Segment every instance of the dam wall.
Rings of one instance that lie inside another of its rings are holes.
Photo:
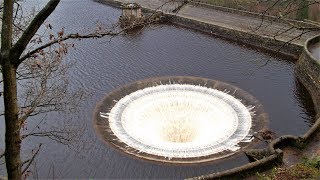
[[[304,85],[307,89],[311,95],[314,103],[316,112],[318,113],[318,118],[320,115],[320,64],[320,60],[313,56],[311,53],[309,48],[313,45],[320,42],[320,35],[313,37],[306,41],[301,55],[298,61],[297,61],[295,70],[297,75],[299,79]],[[320,54],[320,50],[319,48],[319,52]]]
[[[224,38],[230,40],[248,45],[248,46],[264,50],[270,53],[275,53],[290,57],[297,59],[302,51],[302,47],[296,44],[290,43],[285,43],[282,41],[265,36],[261,36],[256,34],[246,32],[235,29],[225,27],[203,22],[193,19],[180,16],[172,15],[168,15],[171,23],[184,27],[189,28],[200,31],[205,33]]]
[[[313,27],[313,24],[305,22],[292,20],[284,20],[274,17],[245,11],[222,7],[209,5],[201,3],[196,3],[191,2],[187,4],[176,6],[178,5],[163,4],[163,2],[158,0],[149,1],[141,0],[135,1],[140,4],[143,12],[146,13],[153,13],[161,11],[164,15],[169,23],[203,32],[215,36],[245,44],[250,47],[255,48],[279,55],[288,56],[298,60],[303,48],[303,40],[310,36],[305,34],[301,37],[293,40],[295,38],[295,34],[300,35],[299,31],[291,32],[288,34],[284,34],[278,37],[271,35],[277,32],[276,28],[284,29],[289,28],[285,22],[289,22],[298,26],[304,26]],[[226,13],[228,17],[227,19],[215,17],[211,17],[211,15],[205,13],[192,15],[197,12],[203,8],[207,11],[214,11]],[[261,32],[252,30],[251,27],[259,26],[255,24],[263,21],[268,21],[268,23],[273,22],[275,25],[266,30],[262,28]],[[94,0],[94,1],[112,6],[118,8],[120,8],[124,0]],[[239,18],[243,20],[247,19],[249,20],[242,23],[248,23],[248,25],[234,23],[238,20],[233,18],[233,14],[239,21]],[[256,23],[250,23],[253,19]],[[189,9],[193,9],[191,13]],[[178,12],[175,11],[179,8]]]

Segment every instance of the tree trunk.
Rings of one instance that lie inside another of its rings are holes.
[[[1,40],[1,62],[3,78],[3,92],[4,96],[5,118],[6,131],[5,136],[5,158],[8,177],[10,179],[18,180],[22,178],[21,170],[20,149],[21,145],[20,130],[20,123],[18,117],[19,107],[18,109],[17,93],[16,66],[12,62],[12,56],[10,52],[12,45],[12,35],[13,13],[13,4],[14,0],[4,0],[3,5],[3,10]]]
[[[20,127],[20,123],[18,119],[18,114],[19,110],[17,100],[17,90],[16,73],[16,69],[13,64],[11,64],[9,58],[4,57],[2,66],[3,76],[4,97],[5,113],[5,123],[6,127],[5,140],[5,154],[6,166],[9,179],[21,179],[22,174],[21,173],[21,169],[20,150],[21,146]]]

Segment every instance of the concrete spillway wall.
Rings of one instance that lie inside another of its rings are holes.
[[[318,119],[320,115],[320,59],[316,59],[311,53],[309,48],[313,45],[320,42],[320,35],[313,37],[306,41],[301,55],[296,65],[296,73],[299,79],[304,85],[307,89],[311,95],[314,103],[315,105],[315,109],[318,114]]]
[[[177,14],[173,13],[169,13],[163,12],[169,22],[174,24],[188,28],[194,29],[200,31],[220,37],[247,44],[247,45],[268,51],[268,52],[280,54],[298,59],[298,58],[301,53],[303,46],[290,41],[286,42],[267,36],[257,34],[243,30],[234,29],[230,27],[225,27],[204,22]],[[250,13],[223,7],[210,6],[210,8],[217,9],[237,14],[248,16],[253,16],[261,19],[261,15],[253,13]],[[95,0],[95,1],[115,7],[120,8],[122,1],[120,0]],[[142,11],[146,13],[151,13],[156,11],[153,9],[147,8],[142,5]],[[264,16],[264,18],[275,20],[275,17]],[[294,20],[294,24],[300,25],[305,23],[295,21]],[[201,4],[196,4],[201,6]],[[206,7],[209,5],[205,5]]]
[[[151,2],[140,0],[135,1],[140,3],[143,12],[148,13],[153,13],[160,10],[170,23],[176,24],[182,26],[204,32],[210,34],[246,44],[250,46],[264,50],[273,53],[277,53],[277,55],[283,55],[293,57],[297,60],[303,49],[303,40],[312,35],[317,33],[306,34],[299,30],[290,32],[297,35],[296,36],[285,34],[280,35],[276,38],[269,34],[272,33],[280,33],[273,30],[280,28],[284,29],[289,28],[288,23],[298,27],[304,27],[317,28],[318,26],[312,23],[288,19],[277,18],[277,17],[240,10],[196,2],[183,3],[178,6],[174,5],[163,4],[160,6],[161,1],[155,0],[155,4]],[[191,14],[180,12],[182,13],[177,13],[182,7],[187,9],[200,6],[207,10],[226,12],[228,14],[234,14],[237,16],[243,16],[243,18],[250,17],[252,19],[264,21],[270,21],[270,25],[274,23],[278,23],[278,26],[271,26],[275,29],[269,28],[266,32],[253,30],[250,28],[244,28],[238,25],[234,26],[227,23],[223,24],[213,21],[207,21],[206,18],[195,18]],[[123,0],[93,0],[95,1],[115,7],[120,8],[122,3],[127,1]],[[155,6],[158,2],[159,7]]]
[[[233,41],[244,43],[251,46],[266,50],[269,52],[277,53],[281,53],[283,55],[298,58],[299,54],[301,53],[302,47],[298,45],[291,43],[286,43],[282,41],[269,37],[255,34],[247,32],[215,25],[204,22],[198,21],[190,18],[186,18],[181,16],[172,15],[168,15],[171,23],[179,25],[184,27],[193,29],[224,38],[229,39]]]

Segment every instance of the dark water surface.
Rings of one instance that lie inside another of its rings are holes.
[[[71,117],[76,124],[85,125],[81,130],[82,137],[70,147],[65,146],[46,139],[32,138],[22,144],[26,154],[40,142],[45,143],[32,169],[37,175],[29,177],[56,178],[181,178],[204,174],[238,166],[248,162],[245,156],[240,156],[229,158],[222,162],[188,166],[163,164],[148,162],[133,158],[118,152],[102,142],[95,133],[92,124],[92,117],[95,106],[105,94],[122,85],[146,78],[162,76],[196,76],[219,80],[235,85],[254,95],[264,106],[270,120],[269,128],[279,135],[290,134],[301,135],[313,124],[313,107],[310,103],[310,98],[304,87],[297,80],[294,74],[294,63],[289,59],[282,59],[233,43],[190,30],[169,25],[155,25],[144,29],[133,35],[115,37],[111,39],[107,38],[76,41],[76,48],[67,55],[66,60],[76,60],[75,66],[71,69],[69,81],[72,89],[82,88],[91,94],[83,104],[80,112],[66,116],[55,113],[51,113],[46,116],[48,126],[55,125]],[[115,23],[121,12],[117,9],[99,4],[89,0],[66,0],[61,2],[59,6],[50,18],[50,22],[56,30],[64,26],[66,32],[88,32],[94,28],[97,21],[105,25]],[[3,120],[1,124],[1,149],[3,149],[4,139]],[[28,6],[42,4],[43,1],[28,1]],[[0,166],[0,174],[4,174],[4,167]],[[265,66],[261,66],[266,62],[268,62]]]

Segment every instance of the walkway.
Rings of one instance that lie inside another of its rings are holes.
[[[253,34],[257,34],[261,36],[265,36],[274,38],[274,35],[283,32],[285,32],[275,37],[276,39],[284,42],[288,42],[297,37],[303,33],[303,31],[295,29],[288,30],[292,27],[288,24],[274,22],[270,22],[270,20],[264,19],[263,21],[261,17],[257,17],[246,15],[233,13],[225,11],[219,10],[210,6],[198,6],[196,5],[188,4],[183,6],[180,10],[176,15],[182,17],[199,21],[223,27],[230,29],[238,30],[244,32]],[[133,0],[136,2],[142,6],[142,7],[155,10],[157,9],[169,14],[175,14],[171,11],[177,7],[178,7],[178,3],[168,2],[164,0]],[[320,31],[315,32],[311,32],[304,34],[299,38],[291,43],[293,43],[302,46],[306,39],[320,33]],[[115,0],[122,2],[129,2],[126,0]],[[262,25],[258,30],[257,28],[262,24]]]

